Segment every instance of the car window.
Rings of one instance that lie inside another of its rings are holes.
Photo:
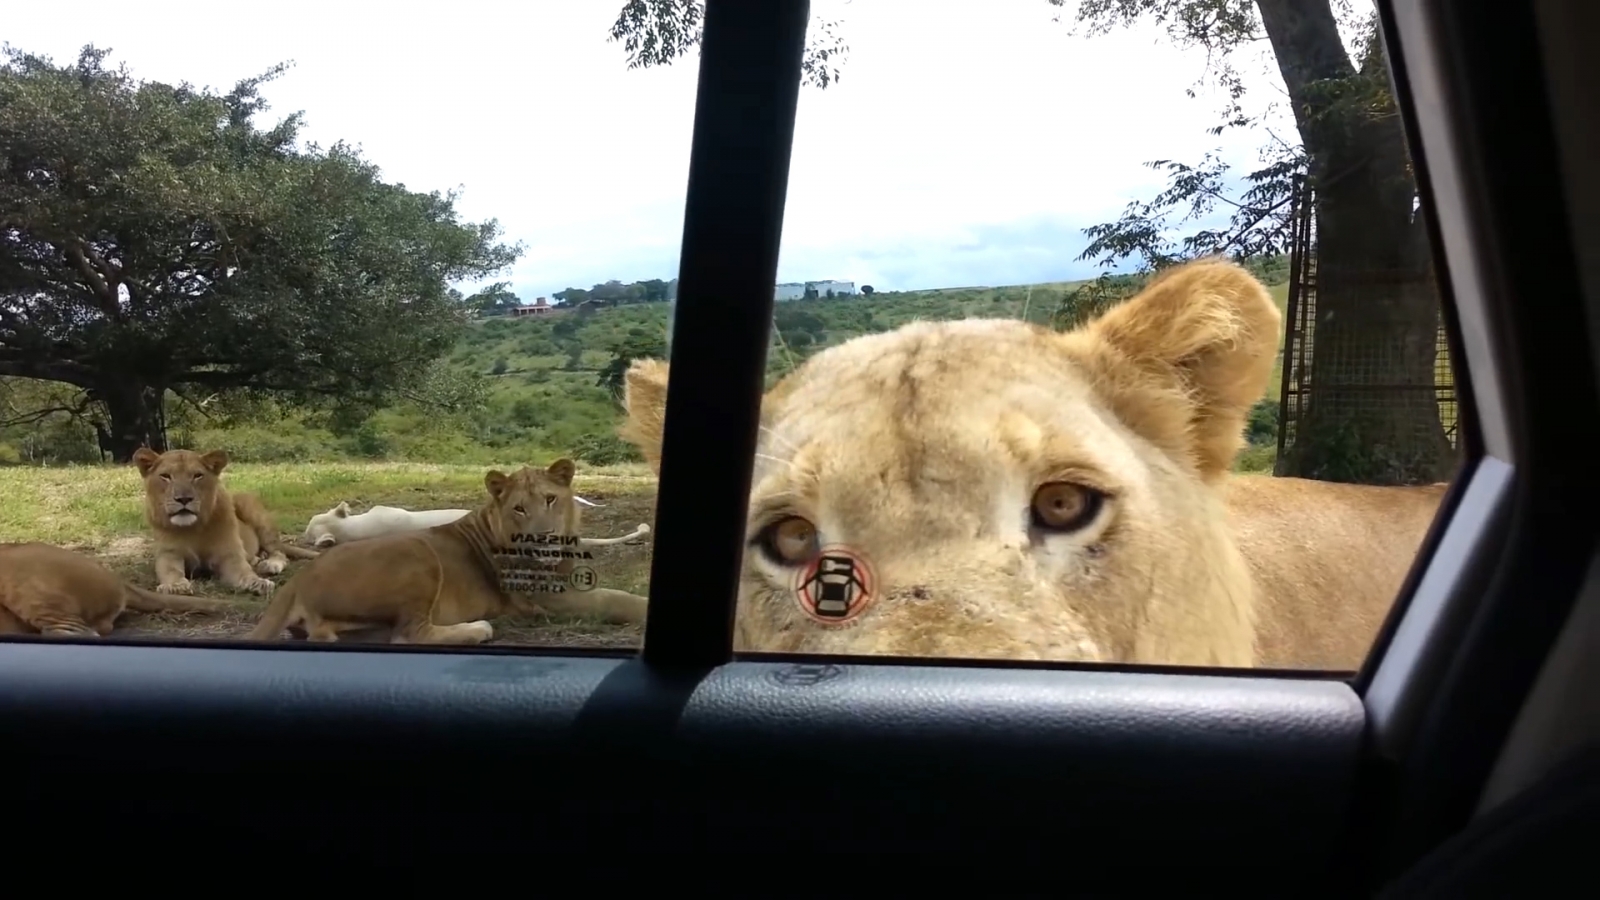
[[[1373,10],[1318,0],[1263,18],[1252,3],[1202,17],[1199,4],[814,4],[794,148],[736,624],[736,651],[1348,670],[1360,667],[1402,584],[1460,459],[1459,413],[1427,228]],[[660,400],[671,367],[641,359],[628,369],[630,429],[647,459],[657,462]]]
[[[818,3],[811,8],[735,626],[736,651],[1354,670],[1372,645],[1460,460],[1463,436],[1427,223],[1371,9],[1320,0],[1263,19],[1253,3],[1202,16],[1202,3]],[[294,4],[236,26],[226,51],[200,40],[220,24],[105,4],[81,17],[15,14],[0,75],[0,241],[0,632],[172,640],[290,640],[635,648],[645,620],[702,5],[617,0],[515,10],[473,2],[392,22]]]
[[[69,18],[19,10],[10,15],[0,69],[0,353],[0,543],[0,632],[190,640],[262,638],[631,648],[639,645],[648,589],[655,479],[636,448],[619,437],[621,375],[630,359],[662,353],[676,274],[696,79],[694,67],[630,70],[623,42],[609,36],[619,9],[590,4],[520,10],[479,2],[394,18],[306,3],[282,5],[264,17],[223,9],[204,17],[100,2]]]

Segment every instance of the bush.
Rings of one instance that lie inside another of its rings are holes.
[[[1246,437],[1251,446],[1275,445],[1279,429],[1280,405],[1278,400],[1264,398],[1253,405],[1247,418]]]
[[[597,466],[603,466],[642,461],[643,457],[635,446],[615,435],[607,434],[587,433],[575,440],[569,452],[577,460]]]
[[[193,432],[189,443],[192,448],[225,449],[234,461],[250,463],[303,462],[335,456],[333,447],[313,433],[301,431],[296,433],[283,428],[246,427],[227,429],[200,429]]]
[[[374,423],[369,421],[362,424],[346,442],[349,452],[354,455],[370,459],[382,459],[389,455],[393,443],[390,437],[382,433]]]

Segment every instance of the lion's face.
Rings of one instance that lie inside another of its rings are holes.
[[[849,341],[814,357],[767,395],[752,492],[737,626],[741,650],[1123,661],[1149,657],[1220,609],[1248,607],[1249,576],[1228,535],[1214,483],[1232,465],[1249,405],[1263,393],[1277,349],[1277,312],[1265,290],[1240,268],[1214,263],[1176,270],[1089,326],[1065,335],[1008,319],[925,322]],[[836,547],[865,562],[856,580],[871,595],[862,613],[841,624],[821,624],[797,599],[798,585],[819,597],[816,576]],[[629,411],[664,397],[666,365],[646,360],[629,371]],[[634,422],[625,431],[657,463],[660,443]],[[1163,638],[1147,624],[1156,618],[1178,631]]]
[[[159,454],[148,448],[141,448],[133,455],[133,461],[144,481],[147,507],[153,521],[167,528],[182,530],[202,526],[209,521],[215,503],[220,475],[230,461],[225,451],[215,450],[203,454],[188,450],[172,450]]]
[[[557,459],[547,468],[524,467],[509,475],[491,470],[484,479],[489,499],[487,507],[489,522],[497,540],[503,545],[512,544],[514,535],[551,534],[577,534],[577,507],[573,497],[572,482],[576,467],[571,459]]]
[[[349,517],[351,512],[347,501],[341,501],[338,505],[323,513],[312,516],[302,536],[302,542],[319,547],[332,546],[338,540],[333,530],[339,521]]]

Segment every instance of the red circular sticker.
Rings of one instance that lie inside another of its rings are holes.
[[[872,600],[876,587],[875,576],[865,557],[849,548],[835,545],[826,547],[806,566],[797,573],[794,590],[800,608],[811,619],[825,625],[837,625],[847,623],[860,615]]]

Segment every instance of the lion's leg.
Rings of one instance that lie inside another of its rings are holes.
[[[282,550],[274,549],[268,552],[266,556],[257,562],[253,570],[262,576],[268,576],[280,574],[288,566],[288,560],[286,555]]]
[[[258,576],[250,565],[248,560],[242,551],[224,557],[217,563],[216,570],[220,580],[236,590],[261,594],[266,594],[274,591],[275,585],[271,580]]]
[[[489,622],[481,620],[445,626],[439,626],[423,620],[413,620],[397,626],[391,638],[391,643],[464,644],[479,644],[491,640],[494,635],[493,627]]]
[[[61,611],[75,605],[72,598],[57,594],[45,594],[36,597],[35,607],[26,618],[27,624],[38,630],[41,634],[49,636],[74,636],[93,637],[100,636],[100,632],[78,613]]]
[[[192,594],[193,587],[187,576],[185,557],[181,554],[163,550],[158,552],[153,563],[158,582],[156,590],[163,593],[178,594]]]
[[[646,619],[648,598],[620,590],[597,588],[584,592],[569,590],[564,592],[537,595],[536,603],[550,614],[596,618],[612,624],[642,624]]]

